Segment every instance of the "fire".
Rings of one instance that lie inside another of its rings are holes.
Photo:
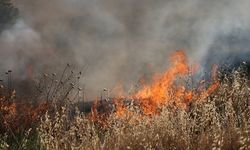
[[[171,95],[170,90],[174,82],[174,81],[178,75],[184,75],[188,74],[189,70],[188,64],[187,63],[187,59],[185,53],[182,51],[178,51],[172,55],[171,58],[171,67],[166,71],[162,74],[156,74],[153,78],[153,83],[150,85],[143,85],[143,88],[137,93],[136,93],[134,97],[139,100],[140,100],[142,106],[145,114],[149,114],[156,113],[157,109],[164,105],[171,99]],[[183,96],[185,89],[184,87],[181,87],[176,90],[176,97],[179,97]]]
[[[173,106],[175,108],[184,109],[188,109],[191,102],[195,101],[199,101],[204,99],[214,92],[218,87],[220,83],[217,78],[217,67],[218,66],[214,65],[211,72],[212,78],[211,85],[207,87],[205,80],[202,80],[197,88],[192,87],[188,87],[183,81],[188,78],[192,77],[199,68],[198,64],[192,64],[191,67],[189,66],[186,54],[181,49],[172,54],[170,58],[170,67],[164,72],[160,74],[155,74],[152,78],[152,83],[147,85],[144,79],[140,79],[142,87],[139,91],[132,95],[128,96],[123,95],[124,91],[121,84],[117,87],[115,91],[117,91],[118,95],[115,99],[114,97],[112,102],[115,107],[113,114],[119,118],[136,115],[130,108],[126,106],[126,99],[136,104],[136,108],[139,109],[139,114],[145,116],[150,116],[160,114],[163,107],[169,105]],[[92,115],[90,115],[91,120],[92,120],[103,125],[106,121],[111,112],[109,111],[103,113],[99,113],[96,108],[100,106],[96,101],[92,108]],[[138,110],[136,114],[138,115]]]
[[[192,100],[196,99],[197,100],[204,99],[216,90],[219,85],[219,83],[216,77],[217,68],[215,65],[212,70],[212,75],[213,83],[206,89],[208,90],[203,90],[197,93],[197,90],[191,89],[182,84],[176,84],[174,83],[182,78],[184,78],[198,70],[198,65],[192,65],[193,67],[189,67],[187,57],[183,50],[179,50],[172,54],[170,58],[170,67],[166,71],[161,74],[155,74],[152,79],[153,82],[147,86],[144,81],[142,87],[137,93],[131,96],[132,98],[139,102],[140,107],[145,115],[151,115],[158,114],[163,107],[167,105],[173,105],[177,107],[186,109]],[[116,113],[120,116],[125,112],[124,108],[117,104],[115,105],[119,106]]]
[[[195,64],[191,67],[189,66],[187,57],[184,51],[179,50],[172,54],[170,58],[170,64],[166,72],[154,74],[150,84],[146,84],[144,78],[140,79],[141,86],[140,90],[131,95],[127,96],[124,92],[122,82],[112,90],[116,92],[116,98],[109,98],[109,90],[105,89],[105,95],[101,95],[106,97],[105,102],[96,100],[91,110],[91,114],[87,115],[88,118],[104,127],[108,127],[107,120],[111,114],[119,118],[128,117],[139,115],[140,119],[146,116],[150,116],[160,114],[162,109],[166,106],[169,105],[179,109],[188,109],[190,103],[194,101],[199,101],[206,98],[216,90],[220,84],[217,78],[217,65],[213,66],[211,73],[212,77],[211,85],[207,87],[205,80],[201,81],[197,88],[187,86],[184,80],[191,76],[200,68]],[[51,108],[51,104],[47,102],[38,104],[36,107],[28,104],[17,103],[16,100],[15,91],[11,92],[12,89],[2,86],[0,86],[0,122],[0,130],[6,130],[10,128],[19,133],[19,127],[28,128],[32,123],[36,123],[45,112]]]
[[[165,72],[156,74],[152,77],[152,83],[147,85],[143,78],[139,80],[142,85],[141,89],[134,94],[129,96],[123,95],[124,91],[121,84],[116,88],[116,92],[118,88],[118,96],[115,98],[113,98],[113,104],[115,107],[114,115],[120,118],[129,116],[133,116],[134,112],[127,106],[126,101],[127,100],[133,103],[132,105],[136,105],[139,110],[139,114],[143,116],[150,116],[160,114],[163,107],[169,105],[175,108],[182,109],[188,109],[191,102],[196,101],[201,101],[207,97],[217,89],[220,83],[217,78],[217,67],[218,66],[214,65],[211,72],[212,78],[211,85],[207,87],[205,80],[201,81],[197,88],[188,86],[185,84],[185,80],[193,76],[199,67],[197,64],[192,64],[191,67],[189,66],[186,54],[181,49],[172,54],[170,58],[170,66]],[[104,112],[104,114],[98,112],[96,109],[99,106],[95,103],[92,108],[92,120],[97,120],[103,124],[103,120],[107,120],[107,112]]]
[[[4,132],[10,130],[15,133],[19,133],[26,129],[30,128],[31,126],[40,121],[40,117],[47,111],[49,110],[50,106],[47,102],[38,104],[37,106],[34,106],[30,104],[26,103],[17,102],[15,90],[14,89],[11,93],[6,87],[2,86],[1,85],[0,92],[0,131]],[[22,99],[17,99],[20,100]]]

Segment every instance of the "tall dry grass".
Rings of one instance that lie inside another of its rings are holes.
[[[86,114],[82,113],[76,109],[76,114],[72,117],[71,109],[70,105],[64,106],[53,115],[46,113],[37,130],[41,149],[51,149],[55,150],[68,149],[76,150],[87,149],[172,149],[215,149],[213,150],[222,149],[250,149],[250,84],[248,76],[241,70],[237,70],[231,74],[223,75],[221,84],[215,92],[209,96],[199,101],[193,100],[188,110],[181,109],[171,106],[166,106],[159,115],[148,117],[143,117],[138,113],[128,114],[123,117],[118,117],[115,113],[111,113],[105,122],[104,126],[95,121],[91,120]]]

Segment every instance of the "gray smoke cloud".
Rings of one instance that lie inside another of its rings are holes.
[[[118,82],[122,82],[128,86],[135,82],[140,76],[150,71],[149,68],[154,72],[163,70],[168,64],[168,54],[179,49],[184,49],[193,62],[198,62],[204,65],[220,62],[223,55],[233,55],[244,54],[245,58],[249,60],[250,34],[250,1],[246,0],[192,0],[188,1],[184,0],[73,0],[15,0],[15,5],[20,11],[21,16],[15,25],[1,33],[0,40],[1,49],[0,62],[0,68],[5,69],[12,69],[18,72],[19,75],[25,77],[24,68],[31,64],[38,72],[48,68],[59,68],[69,62],[77,64],[80,68],[87,65],[88,69],[86,73],[86,78],[85,82],[90,95],[96,95],[98,90],[104,87],[111,88]]]

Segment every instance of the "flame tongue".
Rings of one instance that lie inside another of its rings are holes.
[[[149,114],[157,112],[157,108],[162,108],[160,107],[164,105],[172,98],[171,95],[171,89],[175,80],[178,76],[179,75],[184,75],[188,74],[189,70],[185,53],[182,51],[178,51],[172,55],[171,60],[171,66],[166,72],[162,74],[158,74],[153,77],[153,83],[150,85],[144,85],[142,89],[137,93],[136,93],[134,97],[139,100],[141,100],[141,105],[143,106],[144,112],[145,114]],[[185,89],[186,88],[182,87],[176,90],[176,97],[180,97]],[[191,96],[192,94],[190,93],[186,96]]]

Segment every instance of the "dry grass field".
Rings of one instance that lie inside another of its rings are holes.
[[[191,149],[211,149],[215,150],[220,149],[246,150],[250,148],[250,83],[248,75],[244,70],[244,66],[229,73],[214,74],[209,81],[200,81],[199,85],[195,86],[190,86],[191,76],[185,59],[185,55],[181,52],[177,52],[173,56],[171,67],[165,72],[154,77],[151,84],[143,84],[140,89],[129,96],[125,96],[119,95],[114,98],[108,98],[94,103],[90,113],[82,112],[73,101],[79,97],[77,95],[81,89],[78,86],[78,82],[80,73],[71,72],[67,73],[67,66],[60,77],[56,79],[57,74],[47,75],[46,73],[40,81],[38,88],[43,96],[36,96],[37,99],[45,99],[44,101],[32,100],[37,102],[34,104],[20,103],[14,91],[5,86],[1,85],[0,102],[1,123],[0,146],[1,149],[47,149],[55,150],[70,149],[74,150],[89,149],[115,149],[156,149]]]

